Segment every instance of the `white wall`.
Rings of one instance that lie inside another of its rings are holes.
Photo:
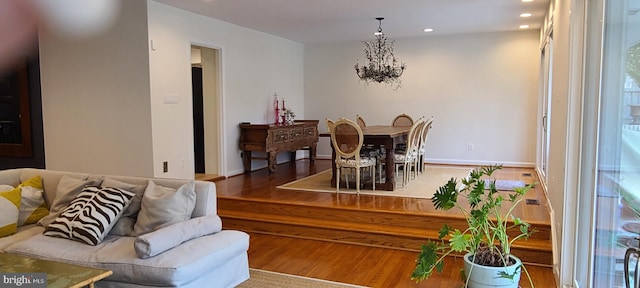
[[[191,60],[191,44],[220,49],[222,66],[222,114],[223,112],[221,143],[225,175],[235,175],[243,172],[238,143],[240,122],[265,123],[271,122],[273,93],[276,92],[287,99],[287,106],[293,108],[300,119],[304,118],[303,79],[303,46],[298,43],[178,9],[148,0],[149,26],[149,40],[154,44],[150,53],[151,103],[153,124],[153,141],[154,175],[164,177],[193,178],[194,172],[190,66]],[[163,104],[166,96],[178,98],[178,104]],[[162,173],[162,161],[169,161],[169,173]],[[254,169],[266,166],[266,161],[254,161]]]
[[[123,1],[122,13],[115,26],[103,34],[81,39],[70,39],[60,35],[41,33],[39,38],[46,165],[48,169],[124,175],[153,176],[152,164],[151,111],[149,104],[149,67],[147,47],[147,32],[146,3],[139,1]]]
[[[491,163],[502,163],[509,165],[534,166],[535,160],[539,57],[539,31],[526,31],[438,36],[407,39],[395,39],[395,51],[398,58],[407,64],[402,80],[402,88],[395,90],[376,83],[365,86],[364,82],[359,82],[353,67],[358,59],[362,65],[364,60],[361,41],[305,45],[305,118],[322,120],[320,130],[325,132],[324,119],[343,117],[354,119],[356,114],[363,116],[368,125],[389,124],[396,115],[406,113],[415,117],[435,115],[433,128],[430,132],[427,156],[429,162],[482,164]],[[318,157],[330,157],[331,152],[328,139],[321,139],[318,148]],[[469,151],[468,144],[473,144],[473,151]]]
[[[272,120],[272,94],[276,92],[287,99],[287,105],[295,110],[300,118],[304,118],[303,103],[303,48],[301,44],[149,1],[124,1],[121,15],[114,28],[103,35],[82,39],[67,39],[58,35],[40,34],[40,47],[46,164],[48,169],[173,178],[194,178],[191,88],[191,44],[220,49],[222,66],[222,106],[217,112],[222,128],[217,136],[223,157],[223,176],[242,173],[242,163],[238,146],[238,123],[246,121],[262,124]],[[169,173],[162,173],[163,161],[169,161]],[[177,104],[164,104],[165,97],[177,100]],[[255,161],[255,168],[266,166],[266,161]]]

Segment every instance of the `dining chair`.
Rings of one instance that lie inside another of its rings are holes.
[[[392,122],[392,126],[396,126],[397,127],[399,126],[404,127],[408,127],[413,125],[414,123],[414,121],[412,117],[408,115],[403,113],[395,117]]]
[[[413,125],[415,121],[412,117],[408,115],[403,113],[395,117],[392,122],[392,126],[397,127],[409,127]],[[407,138],[403,137],[400,143],[396,144],[396,148],[395,146],[394,149],[404,149],[407,145]]]
[[[366,123],[362,117],[360,115],[356,115],[356,120],[357,124],[361,127],[359,128],[364,128],[366,127]]]
[[[407,184],[410,179],[410,175],[413,170],[416,178],[417,176],[417,169],[416,165],[418,156],[417,148],[419,144],[420,133],[422,128],[426,123],[424,120],[420,119],[412,125],[408,134],[407,144],[404,150],[397,150],[394,156],[395,158],[395,175],[399,175],[400,166],[403,171],[403,177],[402,182],[403,188]]]
[[[380,181],[382,178],[382,172],[381,174],[382,169],[381,165],[383,153],[382,154],[383,148],[379,144],[378,146],[371,144],[367,145],[364,145],[361,150],[361,156],[375,157],[377,162],[376,166],[378,170],[378,180]],[[357,114],[356,117],[356,122],[361,129],[363,129],[367,126],[365,121],[361,116]]]
[[[639,269],[640,255],[640,249],[635,247],[629,247],[625,252],[624,260],[623,264],[625,287],[628,288],[636,288],[640,287],[640,273]],[[631,263],[632,261],[635,265],[631,271],[634,273],[630,273]],[[634,261],[631,259],[634,258]]]
[[[326,124],[327,127],[329,132],[331,132],[331,129],[332,131],[334,124],[335,126],[335,121],[331,120],[332,119],[325,118]]]
[[[355,170],[356,190],[359,195],[360,191],[361,173],[361,168],[370,168],[370,175],[373,185],[373,190],[375,190],[375,171],[376,161],[374,157],[364,157],[359,154],[364,140],[364,136],[361,128],[352,120],[341,118],[335,122],[330,134],[332,143],[336,156],[335,162],[336,168],[336,192],[339,193],[340,181],[340,176],[343,168],[351,168]],[[349,181],[345,176],[347,185]]]
[[[422,128],[420,134],[419,143],[417,151],[418,151],[417,164],[419,169],[417,170],[421,173],[425,172],[424,171],[424,156],[426,152],[426,145],[428,133],[432,127],[432,125],[434,118],[432,115],[429,119],[425,120],[425,123]]]

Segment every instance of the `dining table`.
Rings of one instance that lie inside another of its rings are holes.
[[[373,125],[371,126],[362,127],[363,136],[363,146],[372,146],[380,148],[384,146],[386,158],[384,159],[386,168],[385,173],[385,181],[376,184],[376,189],[380,189],[388,191],[393,191],[395,188],[395,163],[394,148],[396,144],[405,141],[411,128],[410,126]],[[330,142],[332,150],[332,171],[331,184],[334,188],[336,184],[336,167],[335,163],[336,155],[335,150],[332,143]],[[329,132],[318,133],[320,137],[331,137],[331,133]]]

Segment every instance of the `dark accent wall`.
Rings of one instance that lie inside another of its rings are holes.
[[[31,120],[32,146],[33,152],[31,158],[26,158],[0,157],[0,170],[4,169],[30,167],[37,168],[45,168],[44,141],[43,127],[42,106],[40,75],[39,59],[36,52],[33,56],[29,57],[27,61],[27,68],[29,88],[29,96]]]

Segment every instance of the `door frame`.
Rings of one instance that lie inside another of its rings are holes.
[[[226,145],[223,136],[227,133],[225,133],[224,100],[224,83],[223,79],[224,71],[224,51],[223,47],[216,45],[192,41],[189,46],[189,51],[191,51],[191,47],[195,46],[203,48],[212,49],[217,51],[217,63],[216,67],[217,73],[217,80],[216,95],[215,99],[216,103],[216,124],[215,122],[216,137],[215,141],[218,148],[216,152],[216,157],[218,160],[216,164],[217,174],[220,176],[227,176],[227,160],[224,151],[226,151]],[[195,157],[194,152],[190,151],[194,158]],[[205,146],[206,144],[206,131],[205,133]],[[191,87],[191,91],[193,92],[193,87]],[[205,122],[205,131],[207,126]],[[189,64],[191,68],[191,60]],[[205,163],[205,171],[207,166]]]

